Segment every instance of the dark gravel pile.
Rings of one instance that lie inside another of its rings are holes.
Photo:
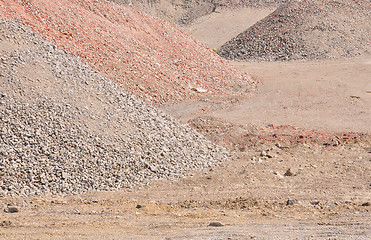
[[[199,169],[215,165],[227,157],[228,153],[222,148],[214,145],[188,126],[181,123],[125,91],[74,57],[46,42],[18,23],[0,19],[0,196],[8,195],[63,194],[72,194],[96,190],[112,190],[146,184],[152,179],[177,178],[188,174],[190,170]]]
[[[340,1],[306,0],[301,1],[293,0],[284,4],[267,17],[223,45],[216,52],[221,56],[231,60],[250,61],[284,61],[293,60],[334,58],[343,57],[352,57],[364,54],[369,54],[371,51],[371,5],[369,0],[357,0],[353,1],[349,0]]]

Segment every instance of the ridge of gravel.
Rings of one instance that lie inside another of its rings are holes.
[[[310,60],[351,57],[362,55],[366,55],[371,53],[371,24],[371,5],[369,0],[359,0],[353,1],[349,0],[339,1],[317,0],[291,0],[277,8],[274,12],[234,38],[222,45],[217,51],[219,55],[229,60],[248,61],[279,61],[302,60]]]
[[[130,6],[120,5],[102,0],[63,0],[51,1],[43,0],[27,1],[5,0],[0,2],[0,18],[6,18],[19,21],[24,24],[50,42],[71,54],[80,57],[82,61],[108,78],[118,83],[126,90],[135,94],[141,98],[155,104],[162,104],[166,102],[178,102],[189,99],[200,99],[206,96],[224,95],[247,96],[256,88],[256,82],[247,74],[239,71],[227,61],[182,31],[173,24],[146,14],[144,12]]]
[[[107,191],[144,185],[154,179],[171,179],[185,176],[192,170],[212,167],[227,158],[229,154],[224,148],[214,145],[191,128],[127,92],[73,56],[47,42],[18,22],[0,19],[0,196],[11,195],[29,196],[43,194],[75,194],[90,191]]]
[[[181,26],[191,24],[194,20],[203,16],[208,15],[216,11],[220,8],[226,8],[230,9],[247,7],[252,8],[269,8],[276,7],[283,3],[285,0],[134,0],[107,0],[122,5],[131,5],[146,12],[148,14],[174,23]]]

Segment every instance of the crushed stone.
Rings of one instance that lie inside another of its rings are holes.
[[[174,179],[187,175],[192,170],[205,168],[216,165],[227,158],[229,154],[226,150],[211,143],[187,125],[183,124],[121,88],[73,56],[44,40],[18,22],[7,20],[0,20],[0,51],[2,58],[0,62],[0,196],[11,195],[29,196],[43,194],[75,194],[91,191],[106,191],[145,185],[154,179]]]
[[[369,0],[349,0],[339,1],[317,0],[291,0],[280,6],[272,13],[268,16],[237,36],[221,46],[216,52],[221,56],[227,59],[242,61],[275,61],[308,60],[353,57],[361,55],[366,55],[371,53],[371,24],[371,5]]]

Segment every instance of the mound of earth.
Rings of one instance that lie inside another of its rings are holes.
[[[134,0],[136,1],[128,0],[109,0],[119,4],[127,4],[132,5],[138,8],[143,10],[150,15],[158,17],[177,24],[188,24],[198,17],[203,16],[209,14],[215,10],[216,6],[213,0],[190,0],[170,0]]]
[[[271,0],[202,0],[135,0],[108,0],[114,2],[120,4],[132,5],[138,8],[143,10],[150,15],[155,16],[180,25],[188,24],[192,23],[195,19],[209,14],[216,11],[217,8],[229,8],[252,7],[273,7],[279,5],[283,1]]]
[[[279,7],[278,9],[268,16],[220,47],[216,52],[221,56],[231,60],[250,61],[285,61],[290,60],[313,59],[335,58],[342,57],[350,57],[371,53],[371,24],[371,5],[369,0],[355,0],[334,1],[324,0],[306,0],[302,1],[292,0]]]
[[[238,95],[245,94],[254,88],[255,84],[247,75],[240,72],[223,59],[177,28],[175,25],[147,15],[143,12],[132,7],[99,0],[90,1],[86,0],[62,0],[54,1],[38,0],[30,2],[26,1],[5,0],[0,3],[0,18],[5,18],[17,20],[39,33],[47,40],[75,56],[80,57],[83,62],[87,63],[110,79],[114,80],[127,90],[153,103],[163,103],[169,101],[179,101],[196,97],[202,91],[203,95],[214,94],[222,95],[227,94]]]
[[[229,155],[225,149],[215,146],[188,126],[181,123],[125,91],[114,83],[95,71],[75,57],[41,39],[21,24],[7,20],[0,20],[0,195],[33,195],[42,193],[61,194],[78,193],[95,190],[110,190],[147,184],[151,179],[174,178],[185,175],[189,170],[207,167],[217,164]]]

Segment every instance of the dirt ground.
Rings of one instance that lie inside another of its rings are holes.
[[[148,186],[116,192],[101,192],[75,196],[44,196],[32,198],[0,198],[0,238],[5,239],[226,239],[371,239],[371,127],[370,123],[371,115],[371,56],[353,59],[312,62],[269,63],[235,63],[237,67],[252,74],[261,82],[256,93],[249,99],[232,98],[228,99],[206,98],[202,101],[163,106],[163,110],[190,124],[213,141],[226,146],[235,153],[219,166],[196,173],[192,176],[176,181],[156,181]],[[9,213],[9,206],[17,206],[18,212]]]

